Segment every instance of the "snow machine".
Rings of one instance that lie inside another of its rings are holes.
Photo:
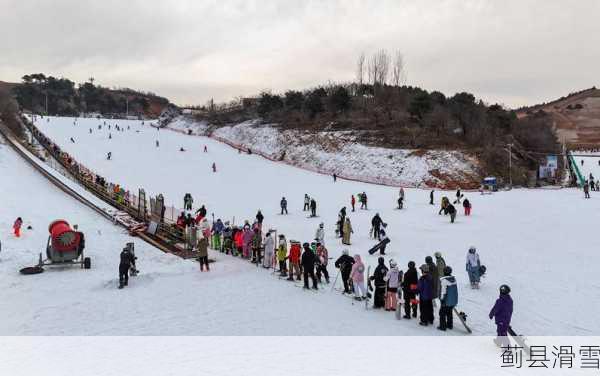
[[[56,220],[51,223],[48,229],[50,234],[46,248],[46,259],[42,260],[42,253],[40,253],[38,267],[69,264],[79,264],[82,268],[91,269],[91,259],[88,257],[84,257],[84,251],[85,245],[84,234],[71,228],[68,222],[64,220]]]

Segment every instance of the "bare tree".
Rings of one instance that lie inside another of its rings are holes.
[[[393,62],[391,76],[393,86],[400,86],[400,84],[404,83],[406,78],[405,65],[404,58],[400,50],[397,50],[394,56],[394,60]]]
[[[369,60],[367,69],[368,71],[369,81],[375,86],[380,85],[384,85],[387,81],[389,72],[390,62],[390,57],[385,49],[381,49],[372,55]]]
[[[359,57],[357,61],[357,70],[356,75],[357,73],[356,79],[358,86],[362,86],[364,82],[365,61],[365,54],[366,53],[362,52]]]

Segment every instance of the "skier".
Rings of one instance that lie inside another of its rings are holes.
[[[347,217],[343,225],[343,233],[342,244],[347,245],[351,245],[350,241],[351,233],[353,233],[351,222],[349,217]]]
[[[135,258],[128,247],[125,247],[120,254],[119,275],[119,288],[123,288],[123,287],[128,285],[129,271],[131,267],[135,262]]]
[[[224,223],[223,236],[223,245],[222,249],[225,254],[233,254],[233,231],[228,220]]]
[[[213,161],[212,167],[213,173],[216,173],[217,172],[216,167],[216,165]]]
[[[397,306],[397,296],[399,293],[399,289],[402,279],[402,271],[399,270],[395,261],[392,258],[389,262],[390,267],[389,272],[385,275],[384,280],[386,283],[385,310],[388,311],[395,311]]]
[[[386,307],[385,306],[386,280],[385,279],[388,269],[385,265],[385,261],[383,257],[378,257],[378,265],[375,269],[374,273],[369,279],[374,282],[375,288],[373,303],[373,308],[377,309]]]
[[[71,136],[70,141],[73,143],[75,143],[75,141]]]
[[[431,190],[430,195],[430,200],[429,204],[431,205],[434,205],[434,190]]]
[[[422,326],[426,326],[434,323],[433,306],[432,300],[434,296],[433,295],[431,275],[429,273],[429,269],[428,265],[424,264],[420,267],[422,274],[417,283],[418,287],[417,287],[419,295],[419,300],[420,320],[419,324]]]
[[[352,194],[351,199],[352,212],[355,212],[355,206],[356,200],[354,194],[353,196]]]
[[[404,197],[400,196],[397,201],[398,207],[399,210],[403,209],[403,198]]]
[[[439,324],[438,329],[444,331],[447,329],[452,330],[453,328],[453,310],[458,302],[458,291],[455,277],[451,275],[452,273],[452,267],[446,266],[443,271],[444,275],[441,279],[440,301],[441,305],[439,312]]]
[[[478,289],[480,281],[480,269],[481,265],[479,256],[474,246],[471,246],[467,254],[466,261],[466,270],[469,276],[470,284],[472,289]]]
[[[311,217],[315,217],[317,216],[316,212],[317,206],[316,202],[313,197],[312,199],[311,197],[310,202]]]
[[[351,292],[348,281],[349,281],[352,269],[352,267],[355,262],[354,258],[350,257],[348,249],[344,249],[341,256],[335,261],[335,267],[338,268],[341,275],[344,288],[344,294],[350,294]]]
[[[286,258],[287,260],[287,242],[284,235],[280,233],[279,238],[279,242],[277,250],[277,259],[279,264],[280,276],[282,277],[286,277],[287,275]]]
[[[365,266],[362,262],[360,255],[356,254],[354,257],[354,263],[351,270],[351,277],[353,284],[355,295],[355,299],[359,301],[365,299],[366,299],[365,280],[364,274],[365,270]]]
[[[316,256],[314,252],[310,248],[309,243],[304,242],[303,247],[303,251],[301,259],[302,268],[303,268],[304,285],[304,289],[309,289],[309,283],[308,281],[309,275],[312,280],[313,284],[313,289],[318,290],[317,284],[317,280],[314,271],[316,260]]]
[[[155,143],[156,147],[159,147],[159,140],[156,140]]]
[[[262,225],[264,218],[263,213],[262,215],[260,208],[257,212],[256,217],[255,217],[257,222],[261,225]]]
[[[300,261],[301,251],[299,243],[292,243],[289,251],[289,255],[288,260],[289,258],[288,280],[293,282],[294,278],[294,274],[296,274],[296,279],[301,281],[300,266]]]
[[[379,213],[376,213],[371,222],[372,224],[372,232],[373,238],[377,238],[380,242],[381,241],[380,234],[379,234],[381,226],[383,222],[379,215]]]
[[[259,228],[256,227],[252,236],[251,242],[252,252],[252,263],[256,263],[256,264],[260,263],[261,259],[261,255],[262,237]]]
[[[208,258],[208,247],[209,243],[207,237],[201,232],[198,236],[198,242],[197,246],[198,252],[198,259],[200,267],[200,271],[204,273],[204,267],[206,267],[206,272],[210,271],[209,267]]]
[[[208,146],[204,145],[204,152],[207,153],[207,147]]]
[[[431,278],[432,294],[432,299],[438,298],[440,287],[440,274],[437,266],[433,261],[432,256],[428,256],[425,258],[425,262],[428,267],[428,272]]]
[[[305,193],[304,200],[304,204],[303,211],[308,211],[310,207],[310,198],[307,193],[306,195]]]
[[[583,186],[583,189],[586,200],[590,198],[589,189],[589,185],[587,181],[586,180]]]
[[[109,152],[107,154],[107,160],[111,160],[112,154],[113,153]]]
[[[595,191],[596,190],[595,187],[595,182],[592,177],[590,180],[590,185],[591,191]],[[591,177],[591,174],[590,175]]]
[[[318,229],[316,230],[315,237],[315,241],[316,241],[321,244],[324,245],[324,235],[325,237],[324,230],[324,224],[322,221],[319,225]]]
[[[107,138],[112,139],[112,135],[113,134],[109,133],[109,137]],[[109,129],[110,129],[110,128],[109,127]]]
[[[283,198],[282,196],[281,202],[280,200],[281,214],[282,215],[283,215],[285,211],[285,214],[288,214],[287,205],[287,201],[284,196]]]
[[[23,222],[22,218],[20,217],[18,217],[15,221],[13,225],[13,230],[15,237],[19,238],[20,236],[20,232]]]
[[[457,203],[460,204],[461,202],[461,200],[462,196],[460,187],[458,188],[457,189],[456,196],[456,200],[454,202],[456,205]]]
[[[265,253],[263,263],[263,267],[266,268],[271,268],[273,265],[273,259],[275,248],[275,241],[271,235],[271,231],[267,231],[264,244]]]
[[[447,213],[451,215],[450,216],[451,223],[454,223],[456,216],[456,210],[453,204],[448,203],[447,207],[446,208]]]
[[[367,210],[367,196],[365,192],[363,192],[359,197],[361,204],[361,209]]]
[[[221,236],[223,232],[225,227],[221,219],[217,219],[217,221],[213,224],[212,229],[213,245],[213,249],[223,252],[223,250],[221,246]]]
[[[441,252],[435,252],[434,255],[436,268],[438,272],[438,276],[444,276],[444,270],[446,266],[445,260],[442,256]]]
[[[253,237],[253,232],[250,227],[251,226],[247,223],[246,223],[243,228],[242,240],[243,242],[243,249],[242,254],[243,258],[249,259],[250,257],[250,252],[251,244]]]
[[[318,241],[316,245],[317,257],[317,266],[316,273],[319,283],[321,283],[321,276],[324,276],[326,283],[329,284],[329,274],[327,269],[328,259],[328,251],[324,245]]]
[[[466,197],[463,202],[463,204],[464,212],[465,216],[470,216],[471,210],[471,204],[470,202]]]
[[[385,229],[387,226],[388,225],[384,223],[383,222],[382,227],[379,231],[379,237],[381,240],[379,241],[384,241],[387,239],[387,235],[386,234]],[[380,255],[384,255],[386,254],[385,252],[387,245],[388,244],[384,242],[380,247],[379,249],[380,253]]]
[[[513,310],[513,301],[510,295],[510,287],[506,285],[501,285],[499,289],[500,294],[489,314],[489,319],[494,319],[497,327],[497,338],[493,341],[499,346],[508,346],[509,342],[507,337],[507,333],[510,326]]]
[[[333,173],[333,178],[334,184],[337,180],[337,177],[336,173]]]

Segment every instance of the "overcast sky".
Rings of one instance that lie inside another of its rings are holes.
[[[212,97],[221,101],[270,89],[276,92],[310,87],[330,81],[343,82],[354,80],[356,60],[362,50],[368,54],[378,49],[401,50],[406,59],[408,84],[452,94],[467,90],[486,101],[516,106],[550,100],[576,90],[600,85],[600,0],[546,0],[364,1],[247,0],[243,1],[159,0],[0,0],[0,80],[17,82],[26,73],[41,72],[82,82],[93,76],[102,86],[130,87],[163,95],[178,104],[202,104]]]

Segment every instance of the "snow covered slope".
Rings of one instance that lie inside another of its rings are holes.
[[[596,152],[584,151],[577,151],[572,153],[576,156],[573,157],[584,179],[589,179],[590,173],[592,174],[595,180],[600,179],[600,153]]]
[[[600,327],[593,315],[600,307],[596,292],[599,239],[589,235],[595,233],[595,217],[600,207],[599,196],[585,201],[578,190],[516,190],[489,195],[466,194],[473,204],[472,217],[459,215],[455,224],[450,224],[448,218],[437,214],[438,208],[428,205],[429,191],[406,189],[406,209],[394,210],[397,192],[394,188],[347,181],[332,182],[331,177],[268,161],[258,156],[244,154],[211,139],[151,128],[138,122],[118,122],[125,130],[121,132],[98,130],[98,119],[49,118],[37,122],[40,129],[81,162],[96,169],[107,178],[130,188],[143,187],[151,194],[164,193],[167,201],[181,206],[184,193],[192,192],[196,208],[202,203],[219,219],[253,219],[259,207],[265,215],[265,227],[275,228],[289,238],[310,242],[320,221],[325,223],[327,244],[332,256],[337,257],[343,249],[333,232],[339,208],[349,206],[350,195],[365,191],[369,196],[369,210],[348,213],[355,228],[350,253],[359,253],[374,266],[378,257],[365,253],[374,243],[368,236],[371,218],[377,211],[389,225],[390,244],[387,251],[404,269],[409,259],[421,264],[426,256],[440,250],[449,265],[453,266],[459,282],[460,308],[469,314],[469,320],[476,334],[494,334],[495,328],[487,316],[500,284],[509,283],[515,303],[514,326],[532,335],[587,335],[600,333]],[[118,313],[135,311],[136,320],[120,320],[135,333],[356,334],[440,334],[434,328],[419,328],[415,321],[396,321],[391,314],[364,310],[336,293],[306,293],[242,261],[218,254],[214,273],[201,275],[194,264],[162,255],[153,250],[141,257],[142,275],[122,302],[128,309],[115,308]],[[489,272],[480,290],[470,290],[464,269],[466,251],[470,245],[476,245]],[[123,240],[108,249],[115,253],[106,262],[111,264],[94,290],[113,304],[116,255]],[[301,209],[304,192],[318,200],[320,219],[308,219]],[[95,332],[120,333],[122,329],[104,320],[93,326]],[[281,196],[288,198],[290,216],[277,215]],[[303,315],[318,317],[317,322],[303,322]],[[298,318],[298,323],[290,327],[289,318]],[[105,160],[107,151],[112,151],[112,161]],[[217,174],[210,169],[213,161],[217,166]],[[436,204],[443,193],[436,191]],[[90,333],[81,327],[76,333]]]
[[[455,188],[459,182],[464,187],[478,188],[478,159],[458,151],[393,149],[367,146],[359,143],[354,132],[338,131],[312,133],[293,130],[281,130],[268,125],[263,125],[250,121],[231,126],[220,127],[213,130],[204,122],[194,122],[184,117],[180,117],[167,126],[171,129],[199,135],[207,135],[241,147],[247,147],[271,160],[283,161],[288,164],[317,172],[328,174],[335,174],[354,180],[395,186],[422,187],[429,186]]]

